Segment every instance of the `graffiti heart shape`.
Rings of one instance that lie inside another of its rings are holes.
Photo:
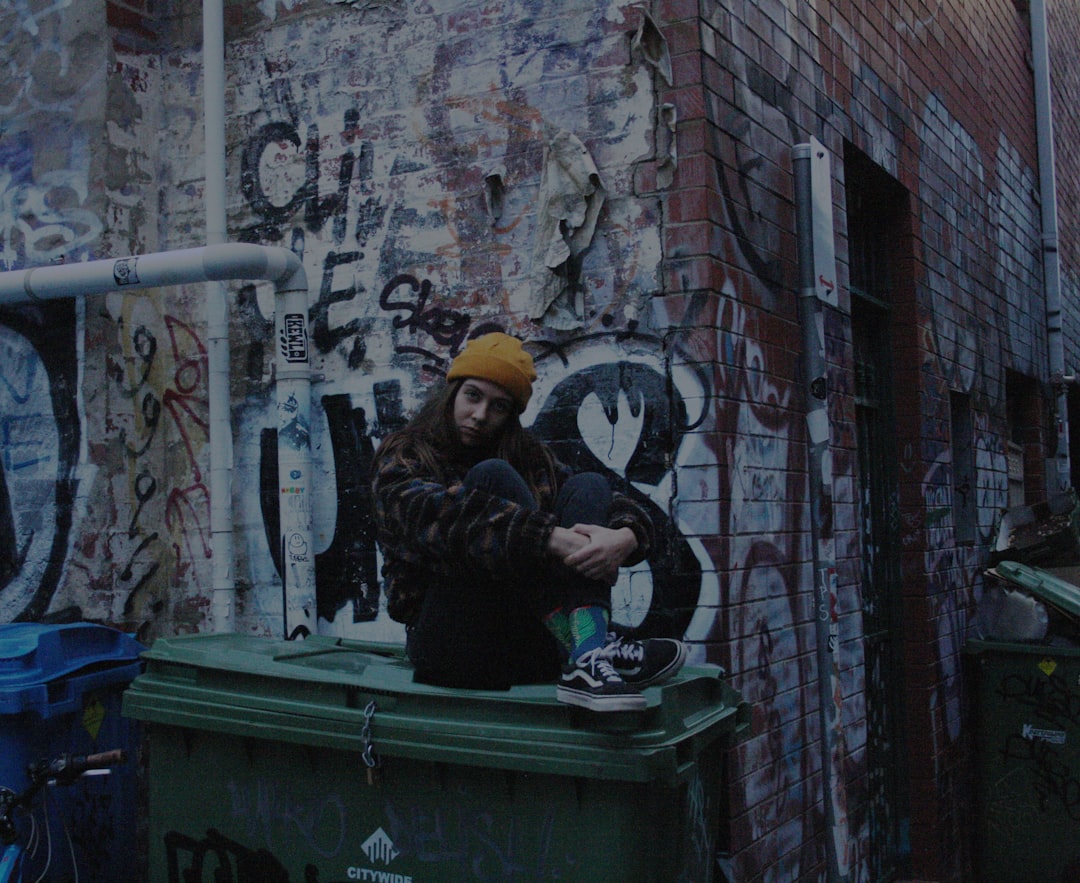
[[[599,396],[591,392],[582,399],[577,414],[578,428],[582,439],[597,460],[621,476],[625,476],[628,465],[639,445],[645,420],[644,403],[639,400],[637,408],[632,408],[625,392],[619,391],[616,407],[611,411],[605,408]]]

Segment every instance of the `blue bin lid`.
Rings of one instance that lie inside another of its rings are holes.
[[[33,623],[0,624],[0,711],[16,711],[35,706],[45,693],[44,686],[88,669],[98,670],[116,668],[136,662],[145,648],[130,635],[110,627],[89,623],[75,623],[52,625]]]

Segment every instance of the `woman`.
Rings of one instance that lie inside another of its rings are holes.
[[[385,439],[376,453],[373,481],[379,542],[384,556],[383,572],[390,616],[407,625],[407,650],[421,682],[478,689],[505,689],[513,684],[558,680],[558,700],[600,711],[632,710],[646,705],[639,687],[671,677],[685,661],[686,647],[677,640],[620,641],[609,637],[610,590],[620,567],[644,559],[652,539],[652,527],[645,511],[595,473],[571,474],[538,439],[520,426],[519,417],[529,400],[536,375],[531,358],[516,338],[493,332],[470,341],[449,368],[447,382],[406,426]]]

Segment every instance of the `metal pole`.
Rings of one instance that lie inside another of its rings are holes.
[[[215,632],[228,633],[234,631],[235,593],[232,481],[234,462],[230,399],[230,348],[228,318],[227,289],[225,281],[211,280],[206,285],[208,404],[210,459],[210,528],[212,540],[212,627]],[[204,0],[202,5],[203,23],[203,72],[206,245],[218,245],[226,242],[226,192],[223,0]]]
[[[1055,158],[1046,7],[1045,0],[1032,0],[1030,7],[1032,54],[1038,157],[1045,298],[1046,302],[1048,357],[1051,379],[1055,395],[1057,442],[1053,463],[1047,479],[1054,484],[1049,488],[1053,492],[1065,491],[1072,485],[1069,442],[1067,382],[1064,354],[1056,192]]]
[[[811,144],[799,144],[793,148],[793,162],[800,290],[798,311],[802,335],[801,365],[806,394],[807,458],[813,558],[815,629],[817,645],[819,711],[826,838],[827,879],[832,883],[848,880],[851,867],[841,722],[842,700],[839,671],[839,632],[836,583],[837,573],[832,526],[832,465],[825,353],[823,308],[816,294],[814,255]]]

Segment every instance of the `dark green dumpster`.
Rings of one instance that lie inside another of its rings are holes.
[[[493,692],[442,689],[413,683],[411,668],[396,647],[321,638],[292,643],[230,634],[159,640],[144,657],[147,668],[125,694],[124,713],[145,723],[149,742],[150,866],[153,883],[206,880],[315,881],[385,880],[393,883],[478,880],[701,881],[713,880],[725,747],[748,731],[749,709],[714,667],[688,666],[668,684],[647,689],[648,707],[642,711],[599,715],[557,703],[553,685],[528,686]]]
[[[1080,880],[1080,646],[1069,632],[1080,609],[1080,587],[1063,577],[1070,571],[1056,572],[1010,561],[1001,561],[991,573],[1046,605],[1052,626],[1044,638],[1030,641],[970,640],[966,646],[974,696],[977,780],[979,880],[983,883],[1055,883]]]

